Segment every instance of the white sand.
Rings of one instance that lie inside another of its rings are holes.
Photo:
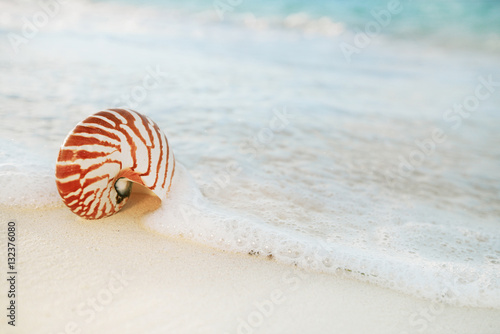
[[[500,333],[500,310],[490,309],[463,308],[433,303],[347,278],[317,273],[307,273],[265,258],[258,258],[248,255],[225,253],[181,239],[166,238],[148,231],[142,227],[140,218],[146,211],[154,209],[159,204],[149,197],[136,195],[122,212],[110,218],[97,221],[84,221],[65,208],[46,210],[27,210],[1,208],[0,219],[2,228],[0,235],[2,262],[6,263],[6,225],[9,220],[17,222],[18,300],[16,327],[8,326],[6,315],[1,316],[0,333]],[[7,283],[2,279],[0,301],[5,314]],[[5,277],[6,265],[2,265]]]

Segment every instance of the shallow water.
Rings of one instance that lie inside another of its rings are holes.
[[[63,206],[56,190],[53,173],[59,146],[76,123],[102,108],[127,106],[150,116],[166,133],[180,166],[168,202],[144,219],[145,227],[167,235],[180,235],[218,248],[266,256],[308,269],[355,277],[408,293],[462,305],[500,307],[500,135],[498,131],[500,98],[500,72],[494,23],[487,26],[489,37],[477,38],[474,48],[460,42],[470,39],[447,36],[451,43],[436,43],[435,37],[443,33],[444,25],[435,28],[431,37],[421,33],[413,42],[401,37],[403,21],[397,20],[348,61],[339,46],[355,37],[355,24],[367,18],[341,6],[348,14],[344,23],[335,18],[336,11],[328,12],[328,21],[315,16],[311,8],[246,12],[240,6],[222,21],[214,10],[197,4],[187,10],[168,3],[149,7],[113,2],[78,2],[64,5],[32,38],[14,48],[8,34],[22,35],[23,17],[31,18],[42,9],[32,2],[15,7],[4,1],[0,29],[0,113],[2,120],[0,139],[0,203],[16,206]],[[154,87],[142,90],[144,79],[149,76],[156,80]],[[462,27],[469,33],[483,36],[473,24]],[[306,22],[299,18],[305,13],[312,19]],[[406,26],[421,31],[418,24]],[[459,111],[456,104],[469,106]]]

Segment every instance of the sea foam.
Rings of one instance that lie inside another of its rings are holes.
[[[30,150],[12,141],[4,140],[0,140],[0,190],[0,204],[4,205],[35,208],[47,206],[54,207],[62,206],[56,187],[55,180],[55,171],[54,167],[44,155],[37,154]]]
[[[461,305],[499,307],[500,289],[497,274],[500,238],[491,234],[464,227],[447,228],[423,222],[408,222],[391,226],[379,226],[372,229],[344,230],[343,234],[317,236],[289,228],[289,224],[270,223],[260,217],[212,203],[205,198],[186,169],[179,165],[169,197],[159,209],[144,218],[145,227],[168,236],[181,236],[223,250],[270,258],[306,269],[340,275],[345,275],[430,299]],[[277,210],[272,198],[266,198],[272,213],[263,211],[261,216],[286,216],[287,207]],[[300,226],[302,222],[295,222],[296,227]],[[326,222],[316,222],[320,225]]]

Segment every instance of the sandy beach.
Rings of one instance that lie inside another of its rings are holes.
[[[18,229],[18,303],[17,324],[16,328],[0,323],[3,333],[269,333],[496,333],[500,327],[500,310],[483,308],[455,307],[409,296],[346,277],[305,271],[264,258],[218,251],[180,238],[168,238],[146,230],[141,223],[141,217],[147,212],[157,208],[159,202],[147,195],[135,194],[129,206],[121,213],[103,220],[87,221],[78,217],[65,208],[53,209],[24,210],[1,207],[1,222],[15,221]],[[2,228],[0,239],[3,243],[6,239],[6,229]],[[6,281],[2,279],[1,290],[6,291]],[[7,301],[4,293],[1,302],[4,306]]]

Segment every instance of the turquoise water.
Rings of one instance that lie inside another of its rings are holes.
[[[229,21],[242,14],[251,14],[260,19],[283,19],[291,15],[302,14],[312,20],[326,17],[342,25],[348,31],[354,32],[365,31],[367,22],[374,21],[378,17],[389,23],[381,29],[380,34],[394,38],[406,40],[423,40],[444,46],[488,50],[498,52],[500,48],[500,3],[495,0],[479,0],[475,1],[461,0],[416,1],[406,0],[399,1],[375,0],[371,1],[361,0],[350,1],[344,0],[320,1],[278,0],[266,1],[262,0],[178,1],[150,0],[148,1],[120,1],[120,3],[137,4],[177,9],[190,13],[217,11],[222,14],[219,19]],[[386,17],[389,7],[395,9],[387,19]]]
[[[165,131],[180,168],[168,201],[142,222],[145,227],[168,236],[181,236],[224,250],[258,254],[307,269],[356,278],[415,295],[461,305],[500,308],[500,131],[500,61],[498,55],[498,5],[494,2],[437,1],[406,4],[391,22],[360,44],[366,24],[376,21],[371,12],[388,8],[385,2],[243,2],[221,17],[210,2],[96,2],[80,0],[61,5],[43,22],[45,9],[35,2],[0,1],[0,188],[0,204],[24,208],[64,208],[54,182],[54,167],[60,145],[73,126],[92,113],[108,107],[130,107],[149,116]],[[348,44],[359,49],[347,58],[341,47]]]

